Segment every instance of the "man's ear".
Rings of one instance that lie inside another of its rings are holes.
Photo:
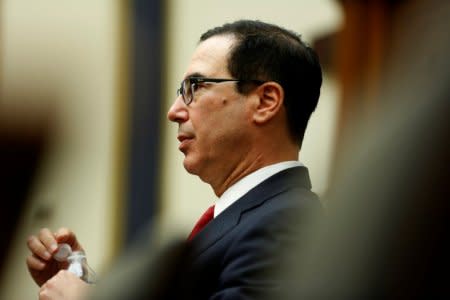
[[[253,120],[258,124],[262,124],[267,122],[271,119],[278,114],[283,105],[284,99],[284,90],[281,85],[275,82],[271,81],[258,86],[256,92],[259,100],[255,108],[253,116]]]

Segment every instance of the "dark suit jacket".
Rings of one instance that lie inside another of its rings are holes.
[[[288,260],[292,251],[287,251],[301,236],[301,232],[312,213],[320,209],[320,204],[316,195],[310,190],[311,186],[307,169],[303,167],[296,167],[277,173],[254,188],[234,203],[213,220],[188,243],[185,238],[172,241],[157,251],[152,247],[144,243],[127,253],[98,285],[95,293],[90,299],[100,300],[125,299],[129,300],[146,299],[181,299],[185,300],[218,299],[262,299],[280,286],[281,277],[279,272],[275,272],[282,260]],[[297,254],[299,248],[297,244],[295,248]]]
[[[192,299],[259,299],[270,291],[276,289],[279,284],[274,272],[284,258],[283,254],[288,250],[299,237],[299,232],[301,228],[298,223],[306,220],[311,212],[317,210],[320,206],[317,196],[310,191],[311,185],[307,169],[302,166],[285,170],[269,178],[254,188],[234,203],[214,219],[200,232],[192,240],[190,255],[191,266],[189,272],[193,286],[189,293],[196,296]]]

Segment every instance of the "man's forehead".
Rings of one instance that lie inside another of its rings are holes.
[[[233,43],[232,37],[228,36],[214,36],[200,43],[199,44],[193,54],[186,73],[185,77],[193,76],[193,74],[204,74],[204,76],[212,76],[218,74],[228,73],[227,64],[227,59]]]
[[[222,50],[228,52],[231,48],[232,44],[234,43],[235,39],[232,35],[217,35],[209,38],[203,41],[199,42],[199,43],[196,50],[203,50],[203,49],[207,50],[211,49]]]

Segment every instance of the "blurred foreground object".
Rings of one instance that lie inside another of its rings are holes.
[[[450,128],[448,120],[450,113],[450,85],[441,85],[440,90],[428,90],[433,97],[418,102],[411,97],[406,106],[393,107],[379,130],[368,134],[349,149],[346,164],[326,199],[328,206],[328,219],[322,224],[317,224],[306,244],[310,245],[307,250],[301,247],[296,251],[297,263],[286,266],[283,275],[296,280],[283,290],[283,299],[353,299],[430,299],[430,294],[432,299],[448,299],[450,293],[447,286],[449,263],[449,244],[450,191],[447,184],[450,174],[450,148],[449,144]]]
[[[24,206],[33,183],[33,180],[50,136],[50,130],[49,115],[22,107],[14,106],[14,100],[2,101],[5,99],[0,99],[0,197],[3,207],[0,211],[0,226],[2,229],[0,235],[0,270],[1,270],[11,242],[13,238]],[[12,105],[4,103],[12,103]]]
[[[326,221],[315,226],[307,242],[309,248],[299,247],[293,255],[297,257],[296,263],[285,266],[283,276],[294,279],[275,299],[448,299],[450,294],[448,287],[448,271],[450,267],[449,247],[450,191],[448,187],[450,175],[450,59],[450,41],[448,34],[450,15],[450,1],[402,1],[403,5],[411,4],[397,23],[385,70],[378,79],[380,90],[377,96],[379,105],[377,114],[370,120],[354,117],[351,124],[353,135],[345,144],[332,181],[332,186],[325,200],[328,206],[328,216]]]

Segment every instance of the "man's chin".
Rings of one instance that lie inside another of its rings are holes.
[[[185,158],[183,165],[186,171],[191,174],[199,177],[199,179],[206,183],[211,184],[211,183],[205,175],[205,170],[200,169],[198,161],[196,162]]]
[[[199,175],[198,174],[196,171],[195,164],[186,156],[183,162],[183,165],[186,171],[191,174],[195,175]]]

